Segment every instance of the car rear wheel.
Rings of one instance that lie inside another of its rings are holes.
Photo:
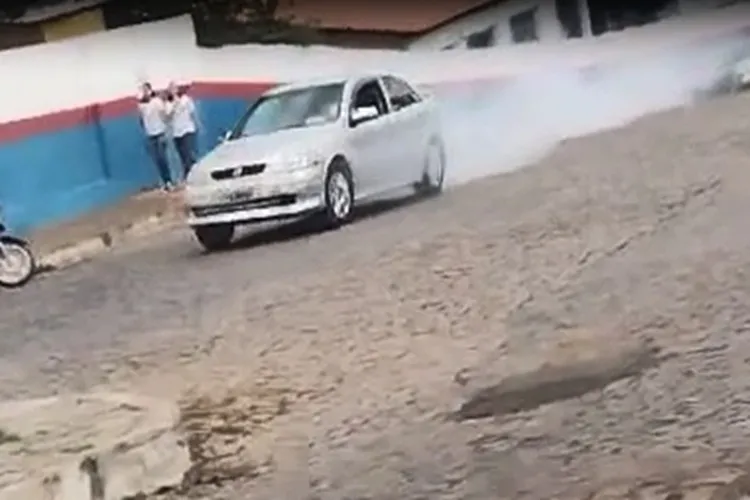
[[[354,186],[351,171],[344,161],[337,161],[330,166],[326,177],[324,198],[325,196],[325,204],[324,215],[326,226],[330,228],[337,228],[351,220],[354,206]]]
[[[192,227],[197,240],[204,248],[207,252],[219,251],[228,248],[232,241],[235,231],[235,226],[232,224],[217,224],[197,226]]]
[[[443,189],[445,176],[445,158],[444,149],[441,142],[434,140],[430,142],[426,152],[424,167],[421,180],[416,183],[415,188],[417,194],[424,196],[432,196],[440,193]]]

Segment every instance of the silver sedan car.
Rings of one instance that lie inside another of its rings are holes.
[[[185,194],[189,223],[202,246],[209,251],[222,249],[231,243],[237,225],[269,220],[318,214],[331,229],[349,222],[355,204],[362,204],[390,191],[412,185],[421,194],[435,194],[442,190],[446,167],[444,145],[435,105],[431,98],[419,92],[404,79],[394,75],[376,74],[302,82],[277,87],[266,92],[251,106],[218,146],[194,166],[187,178]]]

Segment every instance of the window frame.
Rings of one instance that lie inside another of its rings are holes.
[[[364,87],[369,85],[374,84],[379,91],[383,100],[384,110],[378,117],[371,121],[376,121],[392,112],[387,91],[379,78],[374,77],[360,80],[353,88],[350,95],[348,108],[347,112],[346,121],[348,128],[354,128],[351,118],[352,110],[355,109],[355,105],[358,94]]]
[[[405,80],[394,75],[386,75],[381,77],[382,85],[385,90],[387,99],[391,109],[395,112],[410,107],[423,101],[422,97],[416,89]],[[390,80],[394,85],[404,87],[400,89],[406,93],[399,96],[390,92],[388,81]],[[395,104],[393,101],[394,97],[399,99],[405,96],[412,99],[411,101],[402,105]]]

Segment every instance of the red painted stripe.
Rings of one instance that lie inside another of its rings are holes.
[[[31,136],[92,123],[98,120],[119,117],[127,114],[135,110],[136,104],[135,98],[124,98],[106,102],[54,112],[4,123],[0,123],[0,142],[16,141]]]
[[[93,122],[94,118],[93,108],[90,107],[65,110],[47,114],[4,123],[0,124],[0,141],[7,142],[19,140],[29,136],[63,128],[72,127],[80,124]]]
[[[133,96],[44,114],[8,122],[0,123],[0,142],[14,142],[35,135],[41,134],[93,123],[97,120],[116,118],[135,112],[137,103],[136,98]],[[275,85],[267,82],[196,82],[193,86],[192,91],[197,98],[248,98],[259,94]]]
[[[132,97],[122,98],[102,103],[94,106],[99,108],[99,117],[102,119],[115,118],[129,114],[135,111],[137,107],[137,100],[134,96]]]
[[[229,98],[247,98],[251,96],[256,96],[268,90],[278,84],[270,82],[195,82],[191,87],[191,94],[199,98],[212,98],[222,97]]]
[[[135,97],[127,97],[85,106],[63,110],[4,123],[0,123],[0,142],[11,142],[35,135],[42,134],[93,123],[97,120],[116,118],[135,112],[137,102]],[[260,94],[271,88],[276,84],[269,82],[195,82],[192,86],[191,93],[198,98],[249,98]],[[485,78],[477,81],[452,81],[436,83],[428,86],[455,89],[465,87],[474,87],[478,85],[497,84],[499,80],[490,78]]]

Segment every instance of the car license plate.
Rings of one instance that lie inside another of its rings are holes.
[[[249,200],[253,198],[254,192],[252,189],[241,189],[243,190],[232,191],[226,195],[227,200],[231,202],[238,202],[245,201]]]

